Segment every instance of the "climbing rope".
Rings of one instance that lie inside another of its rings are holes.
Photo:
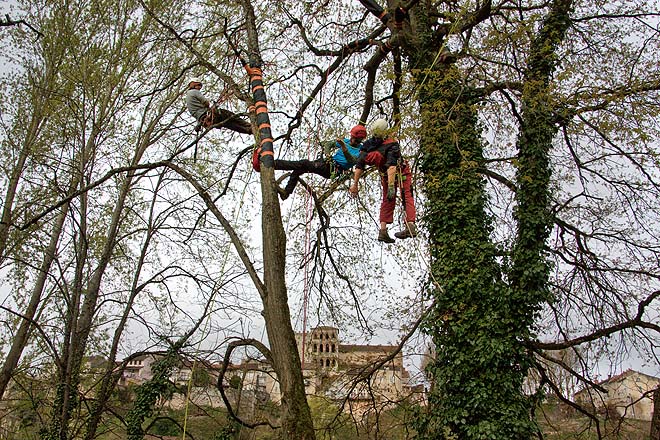
[[[305,356],[307,321],[307,315],[309,300],[309,296],[310,286],[308,268],[309,264],[308,257],[311,251],[311,221],[314,215],[314,203],[312,195],[306,190],[305,195],[306,214],[305,217],[305,229],[304,248],[303,261],[304,267],[303,306],[303,323],[301,347],[301,365],[304,370]],[[323,110],[324,110],[323,101],[323,93],[321,89],[319,96],[319,113],[318,120],[322,120]],[[312,130],[309,130],[310,135],[307,144],[307,156],[308,160],[312,160],[311,153],[312,147]],[[329,72],[326,69],[326,81]]]
[[[305,227],[303,247],[303,295],[301,308],[302,320],[301,343],[301,364],[304,365],[305,361],[305,351],[307,332],[307,326],[309,299],[312,283],[310,279],[309,261],[309,257],[312,251],[311,246],[311,223],[314,216],[314,200],[312,196],[309,192],[305,192]],[[306,142],[307,146],[306,152],[307,160],[311,160],[315,159],[315,152],[312,146],[316,144],[315,134],[319,131],[310,129],[308,137]],[[317,125],[322,119],[324,111],[323,95],[321,90],[318,98],[320,103],[318,113],[316,117],[317,124],[313,124],[306,116],[302,116],[304,121],[308,123],[311,127]],[[300,103],[302,103],[302,96],[304,93],[304,76],[300,88]],[[286,94],[288,95],[292,102],[296,101],[289,90],[285,89]],[[325,72],[326,80],[329,74],[329,67]]]
[[[313,217],[313,200],[311,195],[306,191],[305,201],[306,205],[305,228],[304,249],[303,260],[304,268],[303,305],[303,315],[301,351],[301,365],[304,370],[306,341],[307,319],[307,313],[308,309],[310,284],[308,280],[308,257],[310,252],[311,242],[310,238],[311,234],[310,224]]]

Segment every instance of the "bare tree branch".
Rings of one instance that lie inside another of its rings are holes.
[[[224,391],[224,378],[230,363],[232,353],[236,348],[244,346],[251,346],[257,349],[264,356],[267,364],[273,366],[273,360],[270,350],[264,344],[257,340],[253,339],[239,339],[229,343],[225,353],[222,365],[217,382],[217,388],[227,409],[229,416],[245,427],[250,428],[267,425],[274,429],[280,428],[272,424],[267,420],[251,423],[245,421],[239,417],[233,409],[231,404]]]
[[[0,18],[0,27],[19,26],[22,24],[26,26],[31,30],[37,34],[37,38],[43,37],[43,34],[29,23],[22,19],[18,20],[12,20],[9,15],[10,14],[5,14],[5,19]]]

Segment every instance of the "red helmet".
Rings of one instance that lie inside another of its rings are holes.
[[[355,125],[350,131],[350,136],[359,139],[363,139],[367,137],[367,131],[365,127],[361,125]]]

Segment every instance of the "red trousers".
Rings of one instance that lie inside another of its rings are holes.
[[[397,171],[395,177],[395,184],[399,190],[403,206],[405,210],[405,222],[414,222],[416,219],[416,213],[412,189],[412,176],[408,164],[405,163],[401,166],[397,167]],[[381,176],[382,194],[382,201],[380,209],[380,221],[389,224],[393,222],[394,211],[397,199],[387,200],[387,193],[388,187],[387,174]]]

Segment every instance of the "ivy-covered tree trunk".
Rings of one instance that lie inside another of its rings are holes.
[[[524,106],[518,143],[520,162],[517,179],[517,211],[518,233],[512,256],[512,268],[505,279],[496,256],[496,249],[491,239],[492,222],[487,213],[485,183],[480,171],[484,160],[476,107],[479,97],[455,66],[453,58],[442,53],[441,41],[429,31],[429,16],[425,11],[413,10],[410,15],[414,38],[405,38],[405,53],[413,69],[421,115],[420,152],[424,186],[427,197],[426,221],[430,237],[432,292],[436,308],[424,327],[436,346],[436,360],[429,368],[434,385],[429,397],[429,411],[419,418],[420,438],[496,439],[530,439],[537,429],[531,415],[533,401],[522,392],[522,383],[534,358],[524,345],[533,335],[534,320],[544,301],[548,300],[548,265],[544,257],[543,248],[552,224],[549,212],[549,188],[550,174],[548,154],[555,131],[545,89],[553,69],[552,57],[568,26],[568,12],[572,1],[557,0],[531,48],[525,80]]]
[[[556,133],[555,114],[548,85],[555,67],[556,47],[563,40],[570,23],[569,13],[573,0],[556,0],[531,46],[524,81],[520,129],[517,142],[518,152],[517,158],[516,195],[517,206],[514,215],[517,225],[516,241],[513,249],[511,269],[508,275],[514,296],[519,299],[514,303],[523,305],[516,320],[521,327],[531,328],[542,303],[551,300],[548,287],[549,268],[544,248],[554,222],[550,210],[550,185],[551,171],[549,153],[552,147],[552,140]]]
[[[432,338],[436,348],[436,362],[429,367],[435,383],[429,397],[429,412],[421,417],[419,426],[421,438],[447,438],[452,434],[461,439],[493,438],[520,439],[530,438],[534,430],[528,401],[522,394],[523,371],[520,367],[527,355],[518,338],[512,312],[512,298],[500,275],[499,267],[495,259],[495,247],[490,240],[491,220],[486,213],[485,183],[478,169],[483,157],[482,146],[470,89],[465,89],[457,70],[451,65],[430,69],[422,69],[416,77],[422,118],[421,149],[423,180],[427,196],[426,219],[430,240],[432,279],[437,281],[430,293],[436,301],[434,313],[426,322],[425,330]]]
[[[169,348],[165,356],[154,363],[152,368],[153,376],[149,381],[137,387],[135,394],[135,400],[133,406],[127,413],[125,418],[126,424],[126,432],[128,440],[142,440],[145,434],[143,424],[153,414],[156,403],[161,399],[166,400],[171,398],[175,388],[170,379],[172,372],[180,361],[178,352],[187,338],[183,338]]]

